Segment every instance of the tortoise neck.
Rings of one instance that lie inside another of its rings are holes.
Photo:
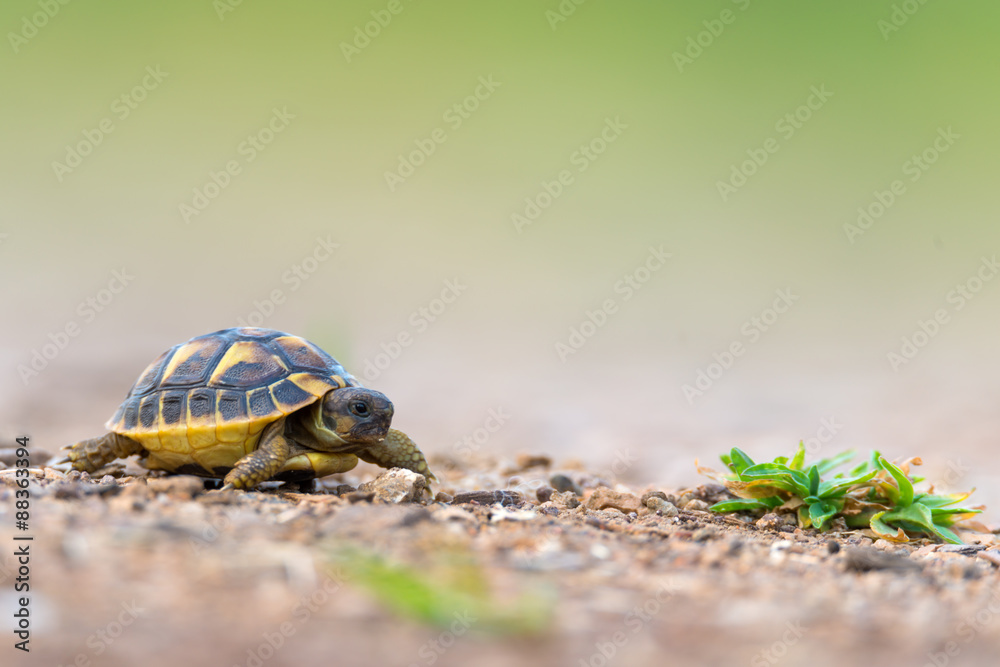
[[[327,427],[323,419],[322,408],[322,400],[315,402],[304,410],[300,423],[314,441],[312,447],[321,451],[338,451],[350,446],[348,442]]]

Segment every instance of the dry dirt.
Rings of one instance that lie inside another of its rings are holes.
[[[664,665],[994,665],[1000,652],[1000,575],[988,549],[876,543],[859,532],[822,534],[748,516],[716,516],[703,510],[724,492],[712,485],[683,489],[630,489],[601,479],[569,461],[553,464],[542,456],[521,456],[517,461],[430,459],[439,478],[434,499],[404,474],[355,490],[384,471],[369,466],[321,481],[313,491],[278,486],[254,492],[218,491],[196,477],[154,477],[130,462],[90,475],[33,467],[30,527],[31,653],[15,651],[10,630],[15,597],[14,527],[14,474],[0,472],[0,571],[5,665],[456,665],[495,666]],[[386,498],[396,491],[416,496],[397,504]]]

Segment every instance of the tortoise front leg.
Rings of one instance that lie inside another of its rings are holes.
[[[137,441],[117,433],[111,432],[102,436],[82,441],[67,448],[67,458],[74,469],[91,473],[116,459],[125,458],[134,454],[140,454],[145,451],[142,445]]]
[[[438,481],[430,470],[424,455],[414,442],[404,432],[390,428],[386,437],[379,445],[367,446],[356,454],[362,460],[386,468],[400,467],[423,475],[430,481]]]
[[[283,417],[266,427],[262,433],[256,450],[240,459],[225,477],[222,490],[235,489],[248,489],[274,476],[286,462],[291,450],[290,441],[284,436],[285,418]]]

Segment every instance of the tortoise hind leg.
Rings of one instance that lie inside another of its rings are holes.
[[[75,470],[93,472],[114,460],[145,452],[143,446],[137,441],[117,433],[111,432],[103,436],[81,441],[67,448],[67,457]]]

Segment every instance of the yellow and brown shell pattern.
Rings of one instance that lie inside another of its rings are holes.
[[[209,472],[233,466],[238,460],[255,449],[262,430],[277,419],[308,406],[333,389],[361,385],[333,357],[305,339],[278,331],[260,328],[230,328],[194,338],[163,353],[143,372],[115,414],[105,425],[108,429],[139,441],[149,453],[143,465],[156,469],[174,470],[194,463]]]

